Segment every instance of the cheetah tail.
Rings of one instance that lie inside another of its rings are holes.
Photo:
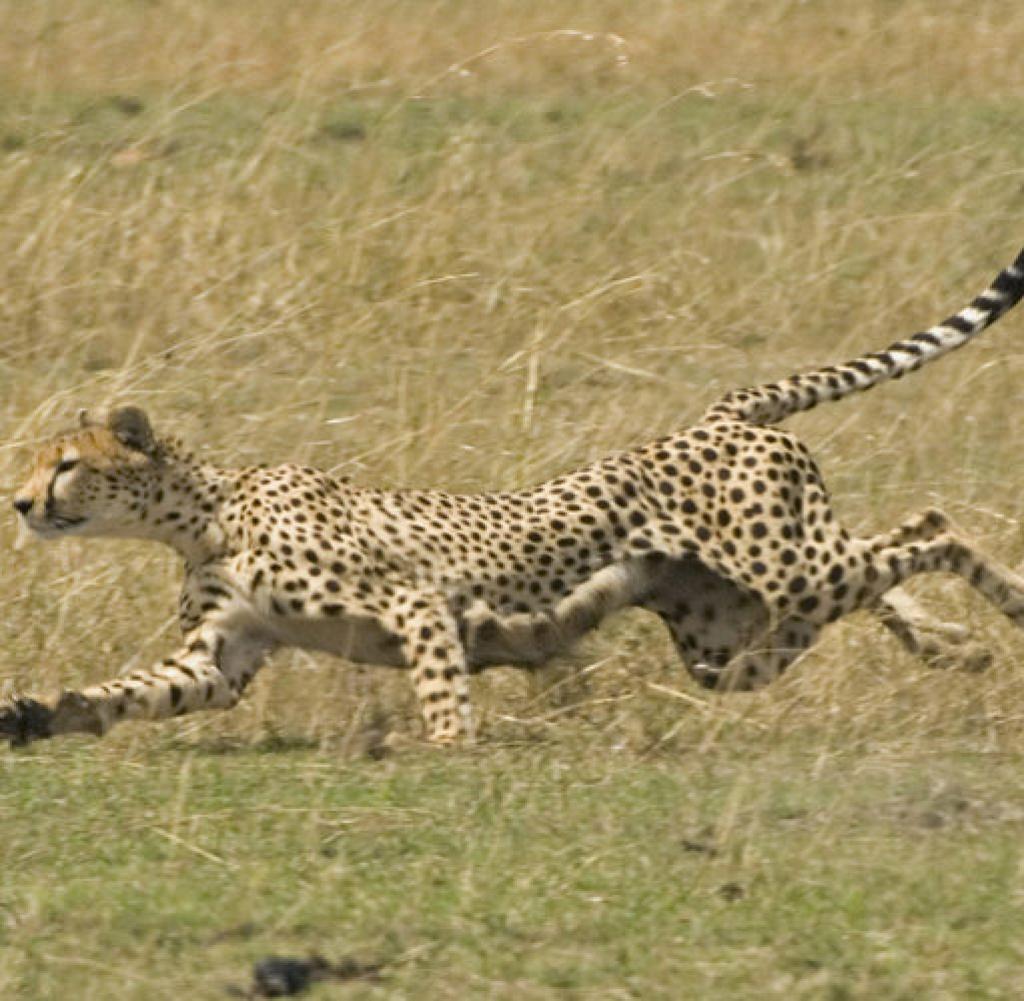
[[[778,382],[730,392],[709,408],[703,416],[702,421],[737,420],[759,425],[775,424],[797,412],[809,410],[823,402],[834,401],[902,376],[941,356],[962,346],[990,326],[1024,297],[1024,253],[1023,249],[1014,262],[999,273],[990,286],[966,307],[935,326],[892,344],[884,350],[866,354],[844,363],[793,375]]]

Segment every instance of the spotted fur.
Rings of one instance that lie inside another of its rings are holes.
[[[13,503],[28,527],[39,535],[144,536],[173,546],[184,558],[180,648],[156,666],[61,696],[52,704],[22,697],[0,709],[0,733],[17,742],[69,732],[105,733],[120,718],[159,718],[234,705],[268,654],[281,645],[323,650],[354,660],[409,668],[430,739],[442,743],[473,735],[467,677],[496,662],[535,666],[564,650],[613,611],[632,605],[651,610],[663,620],[687,669],[707,688],[752,689],[773,679],[814,642],[823,626],[856,609],[873,609],[910,650],[936,659],[964,638],[958,627],[928,620],[897,585],[923,571],[958,573],[1016,623],[1024,626],[1024,581],[980,552],[937,511],[927,511],[880,535],[854,538],[835,520],[819,470],[800,441],[772,426],[789,415],[903,375],[967,342],[1018,302],[1024,292],[1024,252],[972,304],[937,326],[856,360],[724,396],[695,426],[529,489],[477,495],[362,489],[307,467],[223,469],[198,460],[174,439],[157,435],[140,409],[125,406],[50,439],[37,453],[30,478]]]

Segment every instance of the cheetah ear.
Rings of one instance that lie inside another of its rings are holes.
[[[147,416],[141,408],[130,406],[112,408],[106,419],[107,427],[124,446],[152,457],[156,451],[156,444],[151,425]]]

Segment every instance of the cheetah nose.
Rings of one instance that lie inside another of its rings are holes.
[[[20,515],[27,516],[33,505],[33,500],[30,498],[16,498],[13,502],[13,506]]]

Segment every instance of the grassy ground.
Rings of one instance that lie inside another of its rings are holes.
[[[714,753],[645,757],[601,746],[596,736],[573,747],[490,745],[456,760],[408,755],[380,764],[346,764],[307,745],[282,742],[189,748],[158,738],[124,757],[67,747],[4,767],[4,807],[16,820],[5,834],[5,995],[84,998],[223,997],[224,986],[245,981],[247,963],[272,951],[385,961],[385,983],[322,987],[324,997],[800,997],[1014,997],[1022,989],[1020,839],[1023,816],[1018,762],[961,746],[799,748],[792,739],[766,742],[736,733]]]
[[[1024,236],[1024,14],[992,2],[628,4],[624,2],[171,2],[0,0],[0,167],[0,488],[14,490],[32,444],[84,407],[131,400],[223,462],[305,460],[370,483],[476,489],[522,485],[692,420],[720,391],[889,343],[958,307],[1016,252]],[[928,672],[863,617],[839,624],[778,686],[751,698],[709,698],[686,681],[658,627],[638,615],[617,620],[580,650],[581,676],[538,698],[515,673],[498,670],[474,682],[486,732],[479,748],[444,755],[417,746],[413,699],[402,677],[303,655],[279,656],[236,711],[0,755],[0,996],[20,999],[218,997],[269,952],[385,961],[381,984],[320,984],[316,997],[501,998],[1015,998],[1024,991],[1021,639],[958,583],[938,578],[914,586],[929,606],[967,623],[996,656],[986,675]],[[1016,315],[962,354],[911,379],[790,422],[814,448],[850,528],[876,531],[925,503],[938,503],[1010,564],[1024,559],[1015,428],[1024,363]],[[0,694],[96,681],[158,658],[172,641],[177,568],[171,555],[139,545],[77,541],[13,552],[14,519],[2,523]],[[387,732],[407,738],[381,761],[372,753]]]

